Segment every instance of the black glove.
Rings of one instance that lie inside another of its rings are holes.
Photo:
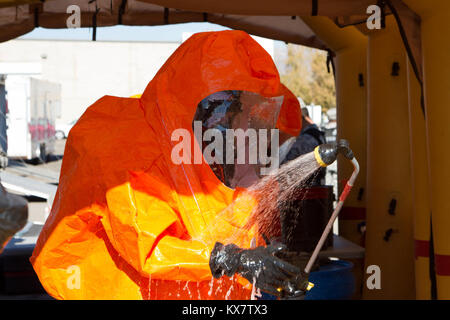
[[[279,296],[282,298],[289,300],[303,300],[309,284],[308,277],[303,273],[301,273],[296,276],[287,280],[284,284]]]
[[[298,294],[299,289],[297,284],[304,282],[298,279],[303,279],[299,268],[286,262],[274,255],[286,248],[281,244],[272,244],[265,247],[259,247],[252,249],[242,249],[233,244],[225,245],[217,242],[210,256],[210,266],[212,274],[215,278],[219,278],[224,275],[231,277],[237,272],[251,283],[256,279],[256,287],[267,293],[279,296]]]

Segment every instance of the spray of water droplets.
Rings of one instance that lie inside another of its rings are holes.
[[[252,213],[249,223],[253,226],[256,222],[260,232],[270,234],[274,223],[275,219],[279,219],[279,212],[283,210],[283,206],[288,205],[296,193],[300,188],[304,187],[309,177],[315,173],[320,166],[315,159],[313,152],[301,156],[294,160],[282,166],[278,170],[263,178],[248,190],[251,195],[257,200],[257,204]]]
[[[280,214],[292,201],[298,194],[298,190],[303,187],[307,186],[310,177],[317,173],[320,167],[316,160],[313,151],[295,159],[280,167],[261,179],[255,184],[247,189],[247,194],[250,194],[252,198],[256,200],[256,204],[243,227],[225,241],[227,243],[233,243],[254,226],[258,226],[258,232],[270,236],[273,230],[276,225],[275,221],[280,219]],[[234,206],[239,206],[239,202],[243,199],[239,197],[223,211],[228,212],[232,211]]]

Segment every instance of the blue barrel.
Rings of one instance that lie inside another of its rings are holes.
[[[322,266],[316,271],[310,273],[309,280],[315,285],[311,290],[306,293],[305,300],[340,300],[351,299],[355,291],[355,280],[352,271],[354,265],[350,262],[342,260],[334,260],[336,261],[331,261],[327,264]]]

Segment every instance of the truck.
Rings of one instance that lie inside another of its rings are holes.
[[[61,103],[61,84],[55,83],[26,75],[7,75],[5,80],[6,98],[7,103],[6,118],[7,154],[9,158],[39,161],[45,162],[50,154],[54,152],[55,134],[55,119]]]

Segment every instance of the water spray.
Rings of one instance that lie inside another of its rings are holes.
[[[340,211],[354,183],[359,171],[359,165],[353,154],[346,140],[340,140],[333,143],[323,144],[319,146],[312,152],[305,154],[287,163],[271,174],[264,177],[254,185],[248,189],[249,193],[257,200],[257,205],[253,210],[251,217],[242,231],[245,232],[254,225],[258,225],[258,230],[265,240],[268,246],[272,236],[274,220],[281,206],[289,202],[297,189],[310,177],[316,172],[319,167],[326,167],[335,162],[339,154],[342,155],[352,162],[354,170],[344,189],[334,210],[312,254],[307,263],[305,268],[300,271],[294,279],[290,278],[285,280],[285,282],[276,289],[281,297],[285,299],[295,299],[303,297],[306,291],[308,291],[312,288],[313,284],[308,281],[309,274],[329,234],[334,222]],[[254,289],[252,295],[252,299],[256,298],[256,278],[253,279]],[[226,241],[232,244],[236,242],[232,237]],[[240,233],[233,235],[237,239]]]
[[[337,142],[324,144],[320,145],[314,149],[314,157],[321,167],[326,167],[336,161],[338,154],[341,154],[352,162],[354,169],[352,174],[346,184],[344,189],[339,198],[339,200],[322,234],[306,266],[302,275],[302,283],[299,284],[300,290],[292,288],[290,291],[294,293],[293,296],[305,293],[313,287],[312,283],[308,282],[308,276],[317,258],[319,253],[322,248],[342,207],[344,202],[353,186],[355,180],[359,172],[359,165],[357,160],[356,160],[352,151],[349,147],[348,141],[342,139]]]
[[[354,169],[350,178],[347,182],[336,206],[310,258],[304,270],[307,276],[308,275],[317,258],[318,255],[342,207],[344,202],[353,186],[355,180],[359,172],[359,164],[349,146],[348,141],[342,139],[335,143],[323,144],[315,148],[314,154],[317,161],[323,168],[331,164],[337,159],[337,155],[341,154],[352,162]]]

